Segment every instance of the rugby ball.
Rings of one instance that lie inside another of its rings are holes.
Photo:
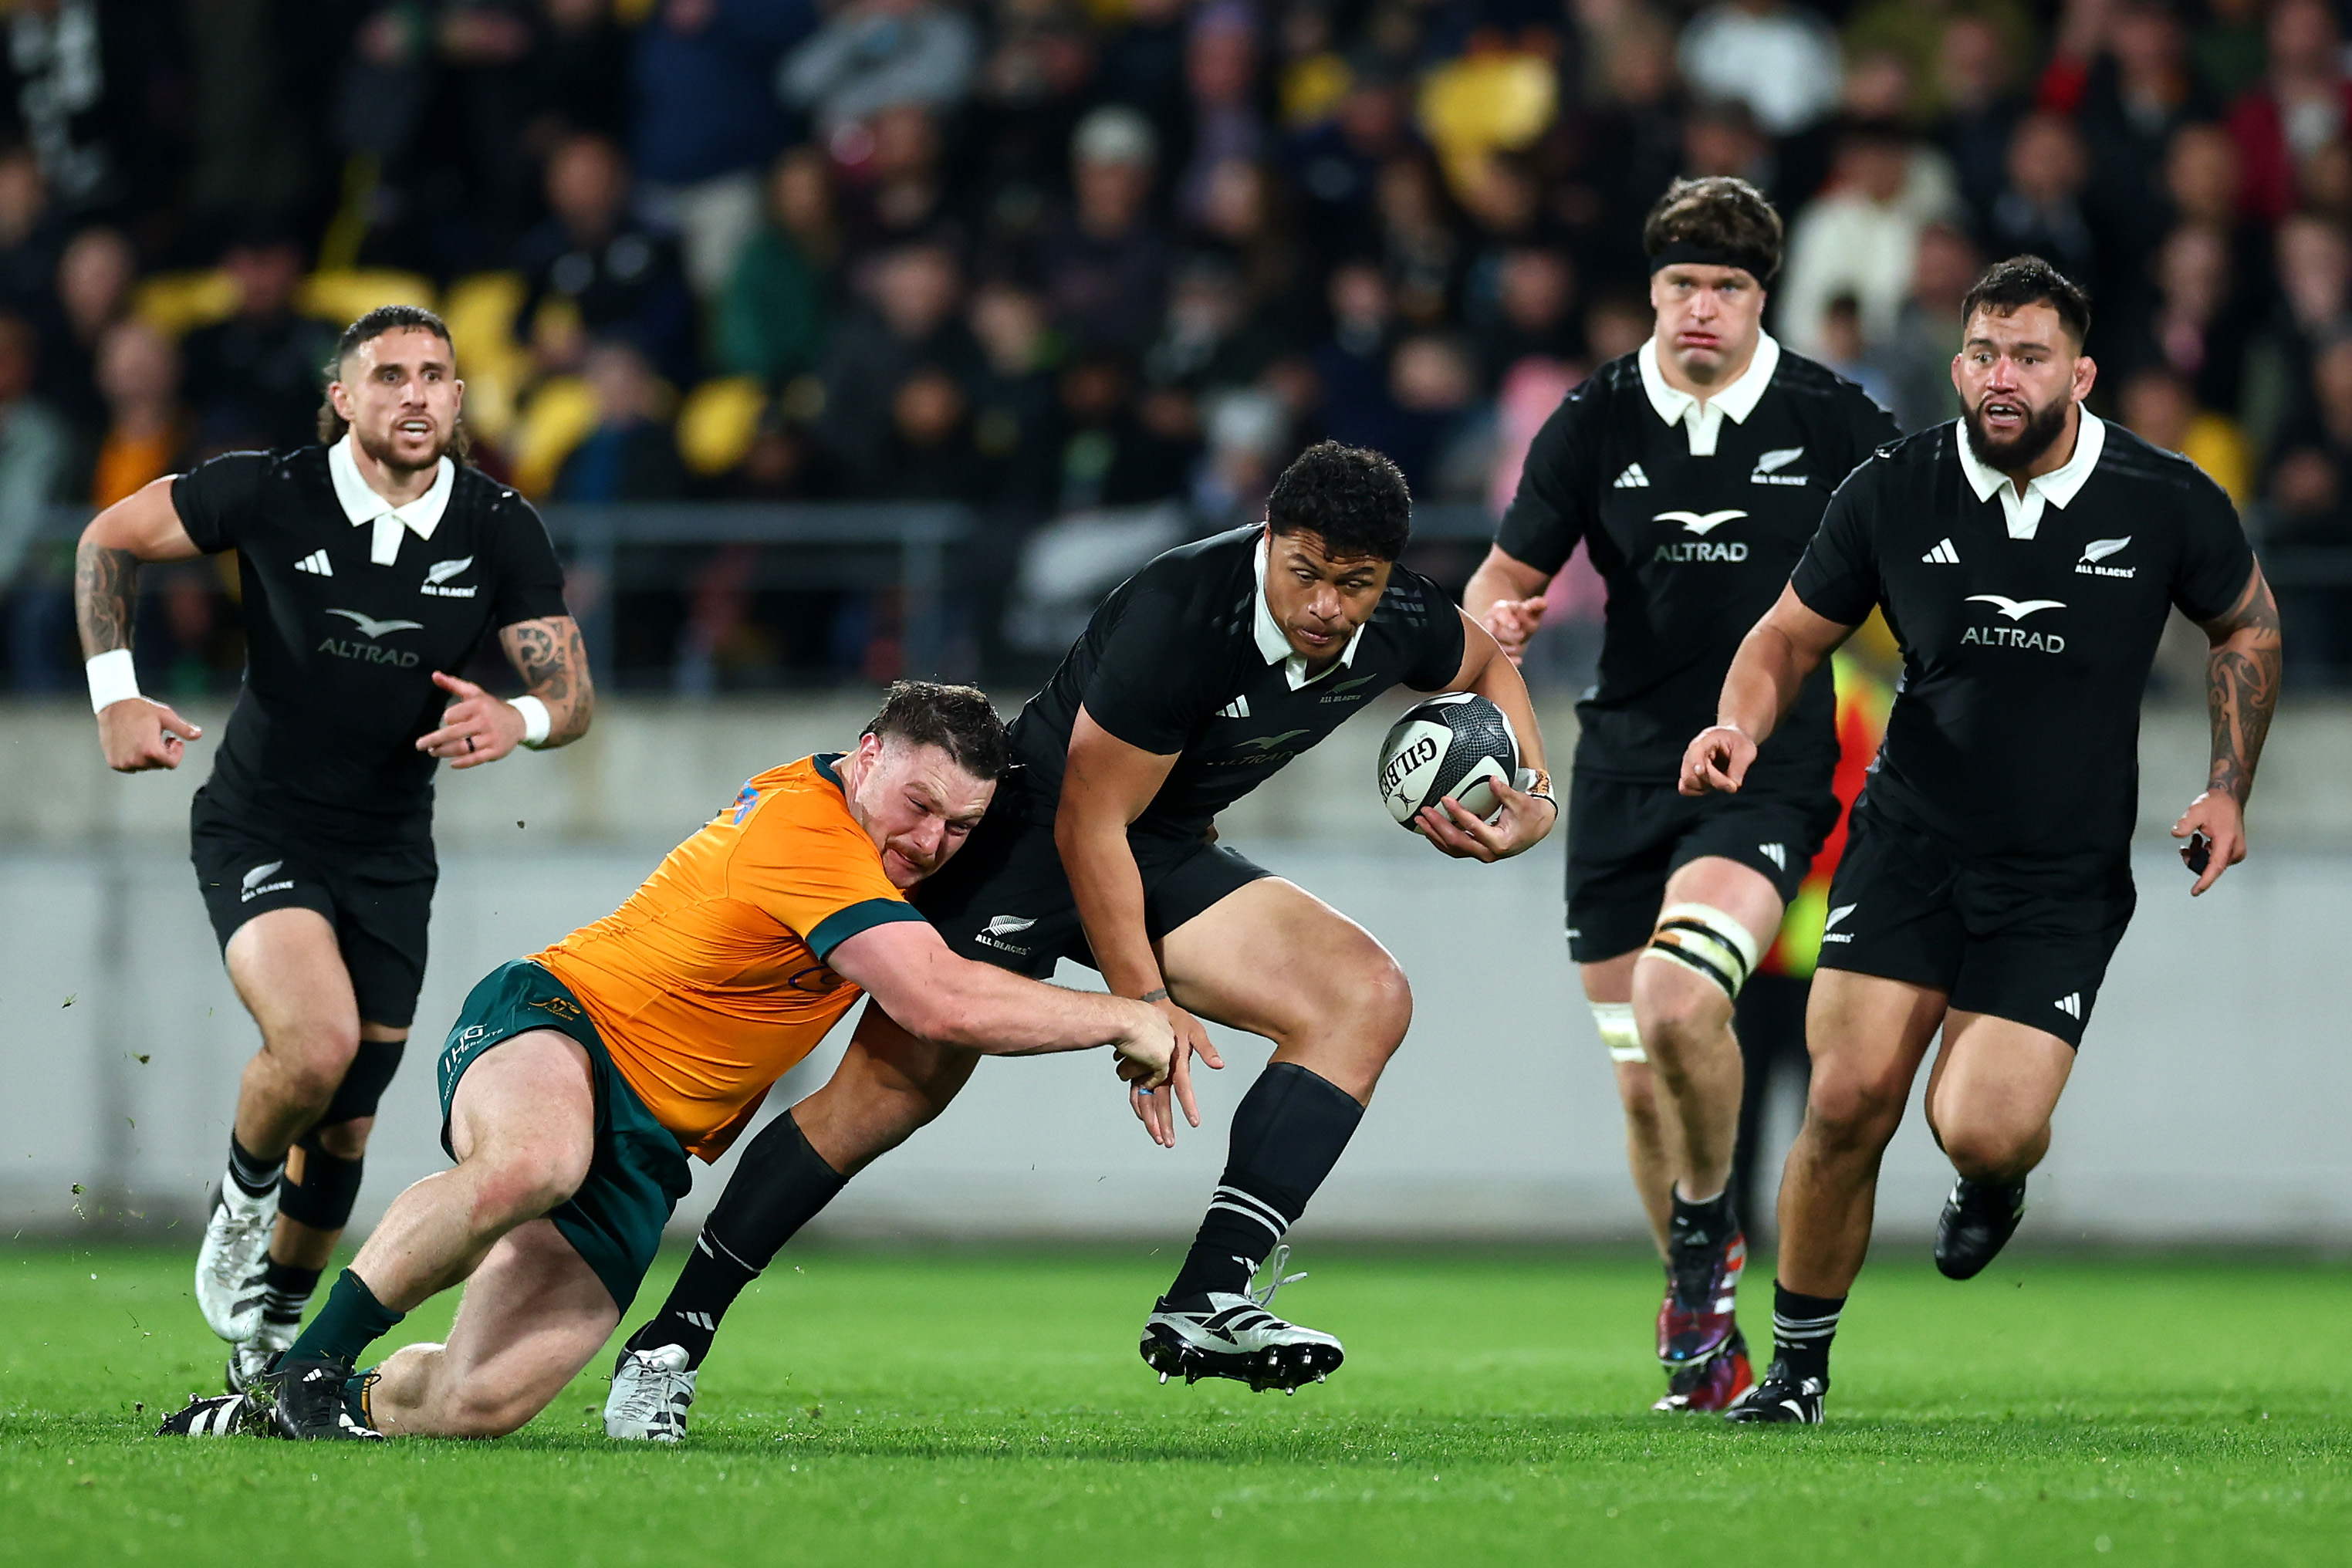
[[[1519,747],[1507,717],[1489,699],[1472,691],[1444,694],[1416,705],[1389,731],[1379,755],[1378,785],[1384,804],[1399,825],[1412,828],[1418,812],[1451,795],[1473,814],[1491,822],[1502,808],[1489,781],[1514,781],[1518,767]]]

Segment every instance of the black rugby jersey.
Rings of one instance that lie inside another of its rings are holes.
[[[565,615],[562,573],[544,527],[527,500],[475,468],[446,461],[435,492],[392,517],[351,468],[343,481],[365,520],[355,525],[340,497],[327,446],[279,453],[232,453],[205,462],[176,480],[172,494],[182,525],[203,552],[237,551],[247,648],[246,679],[205,787],[208,798],[236,812],[278,814],[322,837],[351,840],[418,837],[428,832],[435,761],[413,743],[437,726],[451,697],[432,682],[433,671],[461,673],[488,633],[520,621]]]
[[[1179,547],[1156,558],[1108,595],[1046,686],[1027,703],[1010,729],[1025,812],[1037,822],[1053,820],[1076,713],[1081,704],[1105,731],[1148,752],[1179,757],[1162,786],[1129,831],[1152,836],[1197,838],[1221,811],[1329,734],[1369,700],[1401,683],[1420,691],[1444,689],[1458,674],[1465,650],[1460,611],[1435,584],[1405,567],[1394,567],[1379,605],[1335,664],[1312,679],[1264,605],[1262,530],[1253,525]]]
[[[1722,683],[1739,642],[1777,599],[1839,481],[1898,428],[1860,387],[1764,336],[1748,372],[1703,405],[1668,385],[1654,363],[1655,342],[1604,365],[1572,391],[1538,433],[1495,542],[1508,555],[1547,574],[1559,572],[1581,539],[1608,591],[1598,681],[1579,704],[1578,770],[1612,776],[1671,782],[1692,737],[1715,722]],[[1833,683],[1825,672],[1809,684],[1758,764],[1792,784],[1803,776],[1826,788],[1836,761]]]
[[[2074,456],[2020,496],[2004,477],[1975,461],[1958,422],[1922,431],[1875,455],[1840,489],[1792,581],[1799,597],[1820,616],[1852,626],[1880,605],[1901,647],[1906,666],[1882,748],[1864,791],[1876,807],[1949,838],[1959,852],[2061,878],[2114,868],[2126,856],[2137,817],[2139,704],[2169,608],[2204,623],[2233,606],[2252,572],[2253,557],[2225,493],[2190,462],[2084,412]]]

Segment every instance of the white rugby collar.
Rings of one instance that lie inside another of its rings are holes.
[[[1955,421],[1956,448],[1962,471],[1980,501],[2000,493],[2010,538],[2029,541],[2034,539],[2047,502],[2063,510],[2071,502],[2095,468],[2104,447],[2105,423],[2086,408],[2078,408],[2079,426],[2074,451],[2064,466],[2029,480],[2021,497],[2009,477],[1983,464],[1972,451],[1966,420]]]
[[[1269,563],[1269,545],[1266,534],[1261,531],[1254,553],[1254,571],[1256,586],[1254,629],[1256,647],[1268,665],[1283,664],[1288,689],[1296,690],[1336,668],[1352,666],[1353,658],[1370,623],[1359,626],[1339,654],[1337,664],[1309,675],[1307,657],[1296,651],[1271,612],[1265,591]]]
[[[1659,362],[1659,348],[1654,333],[1635,355],[1643,387],[1653,408],[1664,424],[1687,426],[1691,456],[1714,456],[1723,417],[1728,416],[1734,423],[1744,424],[1759,402],[1776,369],[1781,350],[1769,332],[1760,332],[1757,347],[1746,372],[1704,401],[1668,384]]]
[[[404,527],[429,542],[443,516],[454,489],[455,463],[446,456],[439,459],[433,485],[420,498],[398,508],[373,490],[360,473],[352,451],[352,437],[348,431],[328,449],[328,465],[336,498],[352,526],[374,525],[369,559],[377,565],[395,564]]]

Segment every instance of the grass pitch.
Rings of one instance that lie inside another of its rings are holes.
[[[25,1249],[0,1249],[0,1561],[13,1563],[471,1563],[1115,1564],[1636,1563],[2342,1563],[2352,1560],[2352,1377],[2332,1353],[2352,1302],[2352,1270],[2333,1265],[2008,1259],[1966,1287],[1940,1280],[1923,1259],[1888,1256],[1866,1276],[1841,1334],[1828,1427],[1757,1430],[1645,1414],[1659,1380],[1644,1362],[1657,1271],[1636,1257],[1318,1254],[1282,1307],[1345,1338],[1350,1360],[1330,1383],[1286,1399],[1222,1382],[1160,1387],[1135,1355],[1136,1331],[1171,1259],[1126,1254],[789,1254],[740,1305],[707,1372],[685,1448],[623,1448],[601,1437],[601,1364],[526,1431],[496,1444],[408,1443],[362,1449],[149,1436],[190,1389],[215,1390],[222,1352],[194,1313],[181,1251]],[[447,1316],[438,1305],[402,1326],[401,1340],[431,1338]],[[676,1264],[666,1258],[641,1302],[657,1302]]]

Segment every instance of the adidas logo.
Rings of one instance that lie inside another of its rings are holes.
[[[1785,871],[1787,868],[1785,846],[1778,843],[1759,844],[1759,852],[1769,859],[1779,868]]]
[[[1959,564],[1959,556],[1950,539],[1947,537],[1939,542],[1936,546],[1921,557],[1923,563],[1943,564]]]
[[[1651,483],[1639,463],[1635,462],[1628,465],[1612,482],[1612,488],[1649,488]]]
[[[2079,1022],[2082,1016],[2080,993],[2071,993],[2054,1002],[2055,1007]]]
[[[333,576],[333,571],[326,551],[320,549],[296,562],[294,570],[323,576]]]
[[[1245,697],[1238,697],[1234,701],[1219,710],[1217,716],[1221,718],[1245,720],[1251,716],[1248,703]]]
[[[712,1316],[709,1313],[687,1311],[677,1314],[681,1321],[708,1331],[715,1332],[716,1323]]]

